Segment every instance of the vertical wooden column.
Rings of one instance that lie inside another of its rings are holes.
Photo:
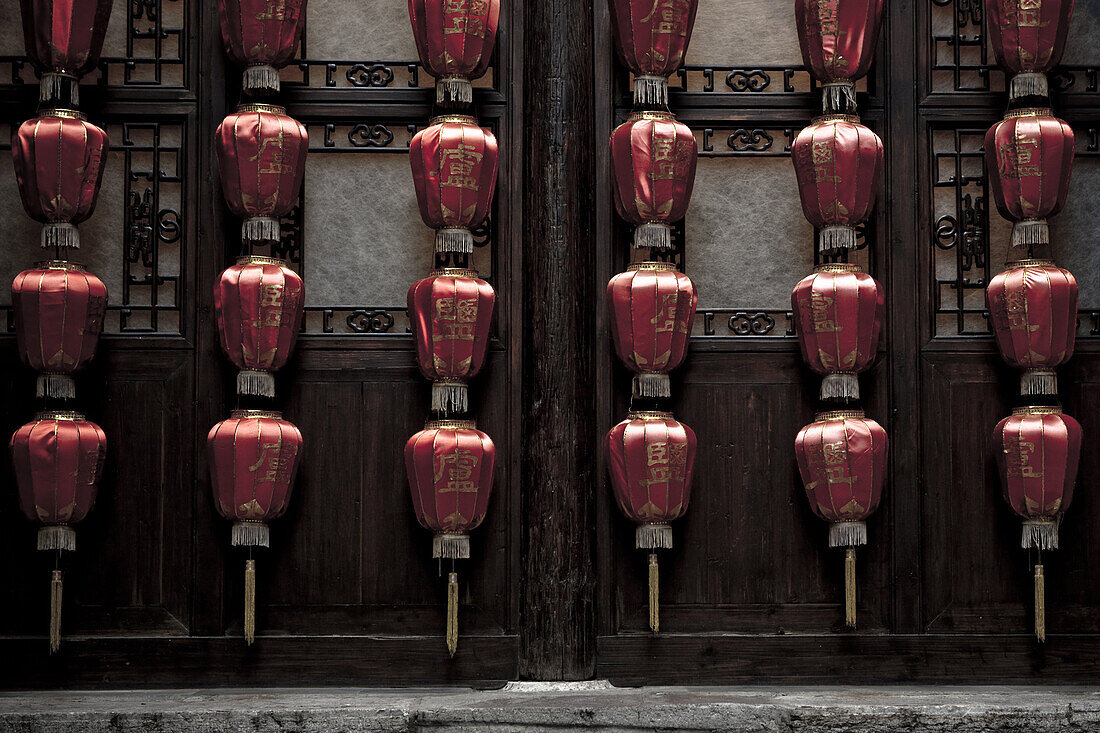
[[[593,0],[542,0],[525,4],[523,34],[525,218],[523,241],[513,243],[523,251],[523,482],[524,518],[523,567],[524,579],[520,673],[526,679],[573,680],[590,678],[595,671],[594,536],[597,436],[595,413],[594,365],[596,310],[602,304],[595,279],[595,137],[593,50]]]

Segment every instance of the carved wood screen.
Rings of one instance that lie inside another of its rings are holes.
[[[285,411],[307,438],[295,501],[260,569],[258,643],[247,649],[240,638],[240,581],[210,497],[204,432],[233,405],[232,373],[214,341],[211,284],[239,248],[217,186],[212,131],[238,99],[238,72],[225,66],[213,3],[196,0],[117,0],[101,67],[82,94],[91,120],[109,129],[112,151],[98,210],[85,229],[87,262],[112,292],[108,335],[91,371],[79,378],[80,395],[110,438],[107,477],[69,577],[63,654],[45,655],[45,568],[11,490],[0,492],[0,651],[12,662],[0,674],[3,686],[81,686],[497,683],[520,676],[606,677],[621,683],[785,681],[1073,681],[1099,670],[1100,588],[1092,565],[1100,503],[1090,490],[1100,453],[1084,451],[1080,492],[1063,528],[1064,549],[1049,562],[1049,642],[1039,648],[1028,635],[1030,592],[1015,519],[1001,501],[992,461],[992,427],[1010,408],[1014,385],[986,330],[982,290],[1004,259],[1008,229],[988,204],[980,137],[1003,110],[1004,80],[985,47],[980,0],[891,0],[874,72],[860,89],[864,119],[887,143],[887,180],[855,258],[887,286],[889,311],[883,358],[865,382],[868,412],[891,430],[893,471],[860,568],[860,631],[843,634],[842,573],[804,499],[792,452],[793,436],[815,409],[789,316],[789,289],[813,264],[812,232],[799,208],[788,144],[818,105],[798,52],[791,2],[702,0],[688,65],[673,81],[672,109],[695,130],[702,154],[693,206],[678,236],[681,264],[699,285],[701,301],[687,366],[674,378],[675,410],[700,436],[694,504],[668,561],[660,637],[646,631],[644,565],[630,548],[632,527],[615,513],[597,440],[624,412],[625,373],[612,357],[602,299],[603,284],[625,264],[629,232],[612,214],[605,139],[629,109],[626,72],[614,61],[607,10],[603,0],[506,1],[493,71],[476,92],[479,116],[501,139],[501,178],[491,224],[477,234],[476,262],[500,294],[489,363],[477,383],[480,423],[501,447],[493,504],[462,591],[463,643],[451,662],[442,643],[442,585],[408,501],[400,449],[426,415],[429,394],[417,376],[403,303],[405,287],[431,264],[431,233],[419,223],[406,153],[409,139],[430,118],[431,79],[418,68],[404,0],[310,0],[301,59],[282,73],[288,112],[309,127],[311,151],[303,194],[276,249],[306,276],[308,314],[297,355],[282,377]],[[1100,216],[1099,87],[1100,0],[1078,0],[1065,67],[1055,75],[1059,110],[1077,131],[1078,157],[1068,209],[1051,223],[1059,259],[1082,285],[1079,351],[1064,377],[1064,399],[1090,435],[1100,434]],[[544,402],[538,380],[572,367],[591,378],[574,385],[579,422],[554,424],[582,443],[548,461],[564,480],[531,469],[545,426],[531,418]],[[10,128],[34,112],[34,72],[23,62],[18,22],[0,26],[0,152],[7,155]],[[1,281],[36,257],[37,235],[20,208],[11,166],[0,163]],[[33,413],[29,373],[18,364],[9,317],[0,344],[3,427],[10,433]],[[585,218],[539,231],[530,193],[584,170],[564,183]],[[535,109],[584,117],[582,124],[556,128]],[[572,58],[576,66],[543,72],[543,54]],[[532,309],[531,292],[551,294],[562,302]],[[575,293],[552,278],[577,267]],[[1,17],[18,18],[17,0],[0,0]],[[553,258],[559,244],[588,259]],[[569,360],[548,365],[543,343]],[[568,157],[560,168],[535,162]]]

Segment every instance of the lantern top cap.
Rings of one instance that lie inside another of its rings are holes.
[[[664,411],[645,410],[647,411],[630,411],[627,415],[627,420],[674,420],[673,413]]]
[[[822,422],[835,420],[858,419],[865,419],[865,413],[861,410],[835,410],[818,413],[815,415],[814,422]]]
[[[479,123],[473,115],[451,114],[445,114],[431,118],[429,122],[430,126],[438,125],[447,123],[475,125],[476,127]]]
[[[826,124],[841,122],[862,125],[861,119],[858,115],[842,114],[829,114],[812,118],[811,125]]]
[[[246,409],[242,410],[233,410],[230,415],[230,419],[270,419],[279,420],[283,419],[282,413],[277,411],[263,410]]]
[[[1046,415],[1062,415],[1063,411],[1060,407],[1054,406],[1024,406],[1013,409],[1013,416]]]
[[[476,279],[481,279],[478,271],[471,268],[465,268],[445,267],[432,270],[429,274],[429,277],[458,277]]]
[[[674,263],[646,261],[632,263],[628,267],[627,272],[648,271],[678,271]]]
[[[241,104],[236,108],[236,113],[257,112],[264,112],[272,114],[286,115],[286,108],[282,106],[272,104],[255,102],[249,102],[251,103]]]
[[[425,425],[425,430],[477,430],[476,421],[472,420],[450,419],[436,420],[428,421]]]
[[[236,265],[271,265],[283,267],[288,267],[288,262],[284,259],[271,257],[252,255],[237,257]]]
[[[814,274],[827,273],[856,272],[863,272],[862,268],[857,264],[847,263],[829,263],[817,266],[814,270]]]
[[[632,113],[627,120],[627,124],[643,120],[657,120],[676,121],[675,115],[670,112],[650,110],[643,110]]]
[[[1004,116],[1005,120],[1013,118],[1048,116],[1053,116],[1052,108],[1036,108],[1023,108],[1006,112]]]
[[[74,119],[83,121],[87,121],[87,116],[82,112],[78,110],[65,108],[48,108],[38,112],[36,118],[57,118]]]
[[[83,265],[65,260],[47,260],[34,263],[34,269],[60,270],[84,272],[85,268]]]
[[[1034,258],[1029,258],[1022,260],[1007,262],[1006,267],[1010,270],[1027,268],[1028,267],[1056,267],[1054,260]]]
[[[55,411],[43,411],[36,414],[35,419],[41,421],[53,420],[60,421],[86,421],[85,414],[74,411]]]

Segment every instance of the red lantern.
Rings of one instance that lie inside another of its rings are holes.
[[[1067,362],[1074,353],[1077,319],[1078,284],[1072,273],[1045,260],[1026,260],[1009,264],[1009,269],[993,278],[986,292],[991,324],[1003,359],[1013,367],[1025,370],[1021,378],[1021,395],[1056,395],[1058,390],[1055,368]]]
[[[1003,484],[1006,501],[1024,521],[1021,544],[1025,548],[1040,551],[1058,549],[1058,528],[1062,515],[1071,503],[1077,474],[1082,440],[1082,429],[1078,422],[1055,407],[1024,407],[1014,410],[1013,415],[998,424],[995,433],[998,446],[997,461]],[[1035,632],[1040,641],[1045,640],[1045,577],[1041,560],[1035,567]]]
[[[610,6],[616,44],[621,59],[634,75],[634,100],[636,105],[668,105],[668,77],[677,71],[683,64],[691,37],[699,0],[610,0]]]
[[[485,518],[492,489],[496,450],[490,437],[478,429],[473,421],[448,420],[430,422],[406,443],[405,460],[414,509],[420,525],[433,532],[433,558],[466,559],[470,557],[469,532],[478,527]],[[449,574],[446,642],[452,657],[457,648],[458,578],[454,571]]]
[[[218,0],[218,12],[225,51],[233,62],[244,67],[243,88],[248,93],[278,93],[280,89],[279,69],[287,65],[297,52],[305,20],[306,0]]]
[[[867,544],[866,520],[877,508],[880,502],[887,469],[888,438],[884,429],[875,421],[865,418],[863,411],[837,411],[818,414],[814,422],[800,430],[795,442],[795,450],[800,472],[811,507],[816,515],[830,523],[829,547],[847,547],[845,567],[846,587],[846,623],[854,629],[856,620],[855,547]]]
[[[882,17],[883,0],[795,0],[796,24],[802,56],[806,66],[823,88],[823,113],[854,111],[856,106],[854,82],[867,74],[875,54]]]
[[[673,418],[670,412],[629,412],[627,419],[610,429],[606,439],[612,486],[618,505],[626,517],[638,524],[635,536],[636,548],[649,550],[649,618],[651,630],[659,631],[659,575],[656,550],[673,548],[671,522],[684,516],[689,504],[697,442],[694,430]]]
[[[860,394],[857,374],[867,370],[876,359],[884,312],[884,292],[878,282],[856,265],[830,264],[817,267],[813,274],[801,280],[792,293],[792,313],[804,360],[816,372],[824,376],[820,395],[821,399],[858,399]]]
[[[989,33],[998,64],[1014,75],[1009,85],[1010,100],[1026,96],[1049,96],[1047,73],[1061,61],[1073,8],[1073,0],[986,0],[985,6],[987,14],[985,25]]]
[[[985,163],[997,207],[1003,217],[1014,222],[1011,245],[1029,247],[1049,244],[1049,233],[1046,219],[1061,212],[1067,197],[1074,155],[1074,132],[1067,123],[1051,115],[1049,109],[1025,109],[1009,112],[1003,120],[990,128],[985,137]]]
[[[82,113],[70,110],[46,110],[40,117],[23,122],[13,138],[12,151],[18,184],[23,205],[29,216],[43,224],[41,243],[44,248],[79,247],[80,241],[76,225],[88,219],[94,211],[99,190],[108,146],[107,132],[87,121]]]
[[[696,289],[689,277],[677,271],[674,265],[666,263],[642,262],[633,264],[626,271],[612,278],[607,287],[607,298],[613,339],[617,355],[635,374],[633,394],[639,397],[669,397],[671,393],[668,374],[682,363],[686,355],[697,304]]]
[[[59,101],[75,106],[79,104],[78,80],[98,64],[113,4],[112,0],[20,0],[26,53],[40,77],[40,101],[44,103]]]
[[[287,215],[297,202],[305,171],[305,162],[308,149],[308,133],[301,123],[285,114],[285,108],[264,104],[241,105],[220,124],[216,133],[216,150],[223,194],[231,211],[242,220],[242,238],[245,243],[276,242],[280,240],[279,218]]]
[[[281,413],[251,410],[238,410],[210,430],[207,443],[215,504],[222,517],[234,522],[231,541],[233,546],[270,547],[270,530],[266,523],[283,515],[287,509],[303,447],[302,433],[293,424],[283,419]],[[246,562],[244,635],[248,644],[253,643],[255,631],[255,581],[256,561],[250,557]]]
[[[459,103],[470,104],[473,99],[471,80],[481,78],[488,70],[496,40],[500,9],[500,0],[409,0],[409,13],[415,41],[422,66],[436,79],[436,103],[441,104]]]
[[[28,518],[43,524],[38,533],[37,548],[43,551],[75,551],[77,538],[71,526],[84,518],[93,507],[106,453],[106,436],[100,427],[74,412],[44,412],[15,432],[9,444],[18,486],[20,507]],[[59,650],[62,589],[62,571],[56,568],[52,571],[51,594],[50,650],[53,654]]]
[[[39,373],[37,384],[37,396],[72,399],[76,396],[72,374],[86,365],[93,357],[103,328],[108,299],[107,291],[102,281],[77,264],[61,261],[50,261],[18,274],[12,283],[12,301],[18,348],[23,362]]]
[[[610,141],[613,170],[615,203],[620,216],[636,226],[634,244],[636,248],[671,249],[671,224],[684,218],[690,202],[695,179],[698,153],[696,140],[691,130],[668,113],[642,112],[633,115],[613,132]]]
[[[424,224],[437,230],[435,250],[440,253],[449,252],[472,253],[474,244],[471,230],[484,222],[491,210],[497,178],[499,154],[497,140],[491,132],[479,126],[472,116],[447,116],[433,119],[429,127],[416,134],[410,144],[410,158],[419,207]]]
[[[214,291],[215,313],[223,351],[240,370],[237,381],[237,394],[275,397],[274,373],[283,367],[293,352],[301,327],[304,310],[304,287],[301,278],[280,259],[251,256],[239,258],[237,264],[223,271]]]
[[[473,270],[442,269],[415,283],[408,292],[408,310],[413,334],[417,349],[419,367],[425,378],[433,381],[432,410],[466,412],[468,408],[468,381],[478,374],[484,363],[495,299],[494,289]]]
[[[852,249],[857,246],[856,226],[868,220],[873,210],[883,168],[884,153],[881,139],[853,116],[818,117],[798,134],[791,148],[804,216],[820,230],[819,249],[823,251],[840,248]]]

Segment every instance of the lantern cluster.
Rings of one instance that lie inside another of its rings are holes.
[[[1007,0],[987,0],[987,23],[998,63],[1011,75],[1008,112],[985,134],[985,168],[1000,215],[1013,222],[1008,268],[991,280],[985,292],[990,322],[1001,357],[1021,372],[1020,393],[1023,405],[996,426],[995,442],[1006,501],[1023,520],[1022,547],[1037,552],[1034,570],[1034,635],[1045,641],[1045,576],[1041,552],[1058,548],[1058,525],[1072,498],[1082,439],[1080,425],[1057,406],[1058,384],[1056,370],[1073,356],[1078,316],[1078,286],[1073,274],[1055,264],[1048,249],[1051,243],[1047,218],[1060,212],[1066,201],[1074,155],[1075,136],[1070,125],[1051,114],[1047,74],[1061,58],[1072,12],[1073,0],[1035,0],[1026,4]]]
[[[610,141],[613,195],[619,216],[634,227],[632,265],[609,281],[606,294],[615,353],[634,375],[630,410],[625,420],[611,429],[606,439],[612,486],[618,505],[626,517],[636,523],[635,546],[648,552],[649,584],[649,623],[652,631],[659,631],[659,575],[657,550],[673,548],[672,522],[684,516],[688,507],[696,443],[692,429],[676,420],[668,409],[672,396],[670,374],[685,360],[698,299],[692,279],[676,269],[672,227],[686,216],[694,185],[698,154],[695,133],[668,111],[668,76],[682,65],[697,10],[697,0],[654,3],[631,0],[610,0],[614,32],[621,59],[635,76],[635,112],[613,131]]]
[[[69,258],[80,245],[78,226],[94,213],[109,144],[107,133],[78,110],[78,81],[98,64],[112,3],[106,0],[73,0],[65,3],[22,0],[21,7],[26,53],[41,78],[38,114],[18,127],[12,139],[12,152],[21,200],[28,215],[42,224],[41,244],[50,254],[43,261],[17,275],[11,285],[14,324],[21,361],[38,373],[36,394],[44,407],[34,419],[15,432],[10,442],[20,507],[29,519],[40,524],[36,548],[58,554],[51,578],[49,639],[51,654],[60,650],[62,585],[61,552],[76,550],[75,524],[88,515],[94,504],[106,450],[105,432],[75,409],[76,387],[73,375],[92,360],[104,327],[109,293],[102,281]]]
[[[231,545],[249,549],[245,565],[243,636],[248,644],[255,642],[256,566],[253,549],[270,546],[269,522],[286,513],[304,443],[300,431],[269,406],[276,396],[275,374],[292,356],[304,317],[304,286],[301,277],[282,259],[257,253],[265,248],[273,255],[279,252],[282,238],[280,219],[288,215],[299,199],[309,142],[306,128],[273,102],[254,100],[238,106],[216,129],[215,146],[222,191],[229,210],[241,220],[241,256],[218,276],[213,295],[220,347],[238,371],[236,383],[237,400],[262,409],[238,409],[209,431],[207,442],[215,507],[224,518],[232,522]],[[246,67],[242,88],[247,95],[258,96],[279,91],[278,69],[289,61],[297,49],[305,12],[305,1],[291,0],[274,4],[263,0],[218,0],[224,46],[231,60]]]
[[[796,0],[796,22],[801,51],[807,67],[822,90],[822,114],[798,134],[791,149],[803,212],[817,231],[817,260],[825,262],[795,286],[792,295],[793,318],[805,364],[822,377],[819,399],[824,405],[811,423],[799,432],[794,446],[807,497],[815,514],[830,524],[828,546],[845,548],[845,618],[848,628],[856,628],[856,547],[867,544],[866,521],[880,503],[886,471],[888,439],[885,430],[858,407],[860,397],[859,374],[868,370],[877,357],[884,313],[883,286],[858,266],[847,262],[849,252],[858,247],[858,228],[872,215],[883,167],[883,143],[856,115],[855,82],[867,74],[874,57],[882,15],[882,0]]]
[[[432,558],[451,561],[447,587],[446,647],[453,658],[458,646],[459,583],[456,562],[471,557],[470,533],[485,520],[492,488],[496,453],[492,439],[470,418],[469,383],[484,367],[496,297],[493,287],[472,267],[476,231],[488,224],[494,200],[499,161],[498,143],[493,133],[479,124],[470,107],[473,100],[471,81],[486,74],[495,44],[500,0],[409,0],[409,14],[422,66],[436,77],[436,114],[410,143],[410,163],[420,213],[425,224],[435,230],[434,270],[410,287],[406,304],[420,372],[431,384],[431,416],[426,426],[407,441],[405,459],[413,506],[418,522],[433,533]]]

